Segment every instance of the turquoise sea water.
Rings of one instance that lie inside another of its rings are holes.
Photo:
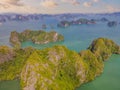
[[[95,80],[86,84],[85,84],[75,90],[120,90],[120,71],[119,73],[120,67],[120,55],[112,55],[112,57],[108,60],[110,61],[105,62],[105,66],[103,74],[95,79]]]
[[[111,28],[106,25],[106,23],[99,22],[95,25],[77,25],[71,26],[67,28],[57,28],[55,25],[54,30],[64,35],[65,39],[63,42],[52,43],[44,45],[36,45],[31,42],[26,42],[22,43],[22,47],[24,48],[25,47],[30,46],[34,47],[38,49],[42,49],[47,47],[51,47],[55,45],[64,45],[70,49],[75,51],[80,52],[81,50],[85,50],[90,44],[93,40],[99,37],[104,37],[109,38],[113,40],[120,45],[120,24],[115,27],[111,27]],[[112,55],[112,57],[108,60],[110,61],[105,62],[105,69],[103,73],[100,77],[98,77],[93,81],[83,85],[80,87],[76,89],[79,90],[120,90],[120,71],[119,73],[120,67],[120,55]],[[11,31],[16,30],[20,32],[26,29],[40,30],[41,28],[41,22],[39,21],[32,21],[30,22],[10,22],[6,23],[1,26],[0,27],[0,45],[10,45],[9,40],[9,36]],[[0,81],[0,90],[19,90],[19,84],[16,84],[16,82],[19,83],[19,81],[14,81],[4,81],[1,83]],[[55,24],[55,20],[51,21],[48,21],[48,25],[50,23]],[[46,28],[46,31],[50,31],[51,30],[49,26],[47,30]],[[9,87],[10,86],[12,87]]]

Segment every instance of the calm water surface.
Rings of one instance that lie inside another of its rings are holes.
[[[20,84],[19,80],[14,80],[10,81],[1,81],[0,84],[0,90],[21,90],[20,85]]]
[[[119,73],[120,67],[120,55],[112,55],[112,57],[108,60],[110,61],[105,62],[105,66],[104,71],[102,75],[98,77],[93,81],[83,85],[77,89],[75,90],[120,90],[120,71]]]

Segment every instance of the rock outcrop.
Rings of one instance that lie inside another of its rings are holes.
[[[1,64],[8,61],[13,59],[15,55],[15,52],[13,51],[14,50],[6,46],[0,46],[0,64]]]
[[[109,21],[107,25],[110,27],[112,27],[117,26],[117,22],[115,21],[110,21],[110,23]]]
[[[71,25],[75,25],[86,24],[86,25],[91,24],[96,24],[96,21],[92,20],[89,20],[85,18],[81,18],[79,19],[70,21],[64,20],[66,21],[61,21],[56,25],[59,27],[65,28],[71,26]]]
[[[72,24],[68,21],[62,21],[60,22],[59,22],[57,26],[60,27],[64,27],[62,28],[68,27]]]
[[[86,77],[85,82],[87,82],[95,79],[95,77],[100,75],[103,71],[104,65],[102,60],[98,60],[96,56],[93,54],[95,53],[93,53],[89,50],[86,50],[82,51],[79,53],[82,58],[83,58],[83,62],[85,63],[87,67],[86,70],[86,75],[85,73]]]
[[[54,31],[49,32],[41,31],[43,30],[37,31],[26,30],[24,31],[20,33],[19,33],[15,31],[11,32],[10,41],[12,45],[16,47],[20,47],[22,42],[27,41],[31,41],[36,44],[46,44],[52,42],[63,41],[64,39],[64,37],[60,34],[58,34],[58,33]]]
[[[99,60],[103,60],[104,61],[108,59],[112,54],[120,54],[120,46],[119,46],[113,41],[109,39],[105,38],[99,38],[95,40],[91,43],[91,44],[88,49],[90,49],[95,55]]]

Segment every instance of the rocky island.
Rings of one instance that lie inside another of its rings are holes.
[[[59,34],[56,32],[55,31],[47,32],[40,30],[38,31],[26,30],[24,31],[20,33],[19,33],[15,31],[11,32],[10,39],[11,44],[16,47],[20,47],[22,42],[29,41],[31,41],[36,44],[46,44],[52,42],[63,41],[64,39],[64,37],[60,34]]]
[[[106,18],[104,17],[99,20],[103,22],[107,22],[110,21]]]
[[[96,76],[99,76],[103,71],[104,65],[104,61],[108,59],[112,54],[120,54],[120,46],[119,46],[113,41],[109,39],[103,38],[99,38],[95,40],[91,43],[91,44],[87,50],[84,50],[78,53],[74,51],[70,50],[64,46],[55,46],[51,48],[47,48],[42,50],[38,50],[31,47],[24,48],[18,49],[13,49],[6,46],[0,46],[0,56],[4,56],[0,58],[0,68],[0,81],[5,80],[9,80],[18,79],[20,80],[21,88],[23,90],[76,90],[74,89],[84,83],[94,80]],[[8,58],[3,58],[3,57],[7,57]],[[11,57],[8,56],[10,55]]]
[[[77,25],[86,24],[84,25],[92,24],[96,24],[96,21],[87,19],[85,18],[81,18],[79,19],[70,21],[64,20],[59,22],[57,25],[59,27],[65,28],[70,26],[73,25]]]
[[[107,25],[110,27],[112,27],[117,26],[117,22],[115,21],[109,21]]]
[[[68,27],[72,24],[68,21],[62,21],[58,23],[57,26],[60,27],[64,27],[62,28]]]

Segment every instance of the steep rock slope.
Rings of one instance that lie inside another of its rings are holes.
[[[0,46],[0,64],[13,59],[15,55],[15,52],[10,48],[6,46]]]
[[[76,52],[68,50],[66,47],[62,46],[56,46],[54,47],[45,49],[41,51],[37,51],[33,52],[27,60],[27,61],[22,71],[21,76],[21,80],[22,86],[24,90],[59,90],[72,90],[78,85],[82,84],[84,82],[85,76],[85,72],[86,68],[81,57]]]

